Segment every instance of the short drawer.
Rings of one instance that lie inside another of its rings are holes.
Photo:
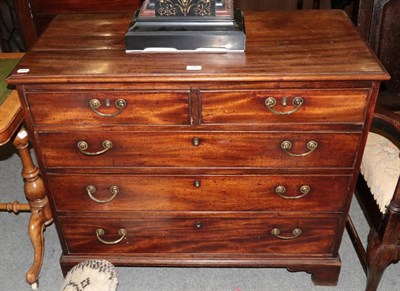
[[[290,123],[295,122],[313,123],[314,122],[322,123],[327,122],[362,122],[364,119],[365,111],[368,95],[368,90],[281,90],[243,91],[202,91],[202,123],[207,124],[221,124],[219,123],[238,124],[243,123],[250,124],[265,123],[286,122]]]
[[[271,175],[265,176],[242,175],[216,176],[176,176],[108,175],[104,174],[82,175],[54,175],[48,175],[57,211],[79,212],[84,211],[290,211],[309,212],[310,210],[322,212],[341,211],[344,203],[349,177],[345,176],[308,176],[298,175],[276,176]]]
[[[109,218],[60,217],[62,231],[70,254],[114,254],[123,253],[133,255],[137,253],[243,253],[298,254],[330,254],[339,220],[323,216],[317,219],[270,216],[224,217],[215,216],[211,217],[151,217],[151,213],[147,213],[147,218],[130,219],[126,218]]]
[[[190,123],[189,112],[188,91],[166,92],[145,92],[141,91],[135,92],[120,92],[110,91],[86,92],[78,91],[76,92],[63,92],[51,93],[47,92],[27,93],[26,96],[30,109],[33,123],[36,125],[68,125],[72,124],[81,125],[123,124],[136,125],[187,125]]]
[[[283,168],[334,167],[353,167],[354,160],[360,137],[360,133],[346,133],[284,132],[280,133],[262,132],[144,132],[89,132],[84,131],[72,133],[44,133],[40,135],[41,150],[47,167],[250,167]]]

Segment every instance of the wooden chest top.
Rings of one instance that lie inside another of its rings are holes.
[[[124,37],[132,16],[125,14],[109,14],[61,15],[56,18],[34,47],[28,52],[14,72],[8,82],[17,84],[28,83],[86,82],[154,82],[165,81],[169,82],[218,81],[309,81],[384,80],[390,78],[379,62],[362,40],[344,12],[337,10],[311,11],[245,12],[245,21],[247,40],[246,53],[125,53]],[[187,65],[202,66],[202,71],[187,71]],[[19,74],[16,70],[22,68],[29,69],[29,73]]]

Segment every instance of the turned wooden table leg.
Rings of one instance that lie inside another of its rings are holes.
[[[31,212],[31,215],[28,228],[28,232],[34,249],[34,260],[32,265],[26,275],[26,279],[29,284],[33,284],[37,282],[42,264],[44,251],[44,241],[43,232],[46,226],[52,222],[52,215],[45,191],[44,185],[39,173],[39,169],[34,164],[31,157],[28,146],[29,137],[26,130],[22,128],[17,135],[13,142],[19,153],[22,163],[22,176],[24,179],[24,192],[27,200],[28,200]]]

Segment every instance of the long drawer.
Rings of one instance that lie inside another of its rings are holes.
[[[301,211],[308,212],[311,208],[314,212],[323,211],[341,211],[347,191],[349,176],[307,176],[299,175],[277,176],[186,176],[163,176],[119,175],[95,174],[91,175],[49,175],[49,180],[57,211],[77,212],[86,211]]]
[[[34,92],[26,94],[32,116],[32,120],[35,125],[66,125],[70,124],[85,125],[112,124],[149,125],[186,125],[190,124],[189,111],[189,91],[166,92],[136,91],[97,91],[99,92],[91,91],[86,92],[80,91],[76,92],[53,93],[47,92]]]
[[[180,217],[172,217],[152,218],[150,213],[146,215],[149,217],[133,219],[112,217],[103,218],[71,217],[59,217],[63,234],[70,254],[102,254],[171,253],[254,253],[289,254],[315,254],[322,255],[331,253],[338,220],[332,217],[306,218],[295,218],[267,216],[229,217],[222,218],[217,216],[196,218]]]
[[[309,123],[316,122],[320,123],[331,122],[362,122],[364,118],[368,94],[369,90],[294,90],[276,89],[277,90],[243,91],[202,91],[202,123],[207,124],[216,124],[220,123],[237,124],[243,123],[248,124],[286,122],[290,123],[297,122],[305,122]]]
[[[41,149],[46,167],[250,167],[283,168],[336,167],[353,167],[360,137],[360,133],[322,132],[141,132],[115,132],[111,130],[103,132],[97,131],[92,132],[88,131],[64,133],[43,133],[39,135]]]

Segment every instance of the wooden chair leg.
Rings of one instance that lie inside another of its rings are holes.
[[[367,262],[368,262],[367,281],[366,291],[376,291],[382,276],[386,268],[389,264],[393,262],[396,257],[397,250],[395,245],[382,245],[379,239],[377,232],[372,228],[369,234],[368,239]]]
[[[320,0],[313,0],[313,9],[319,9],[320,7]],[[303,2],[305,1],[301,0],[297,0],[297,9],[299,10],[303,9]]]
[[[26,280],[30,285],[37,283],[42,264],[44,251],[44,241],[43,232],[46,226],[52,222],[52,215],[45,191],[43,182],[39,174],[39,169],[34,164],[31,157],[28,146],[29,137],[26,130],[22,128],[14,139],[13,143],[19,153],[22,164],[22,176],[24,179],[24,190],[27,201],[28,200],[31,212],[31,215],[28,228],[28,232],[34,249],[34,260],[32,265],[26,275]]]
[[[367,275],[367,255],[364,247],[359,236],[350,216],[351,215],[349,215],[346,222],[346,228],[354,248],[357,254],[364,271]]]
[[[299,10],[303,9],[303,0],[297,0],[297,9]]]

